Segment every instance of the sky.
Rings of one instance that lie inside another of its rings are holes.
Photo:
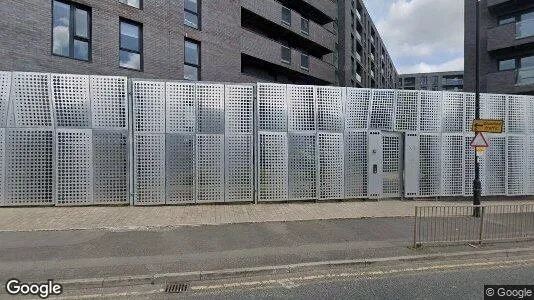
[[[464,57],[463,53],[464,37],[464,0],[363,0],[393,60],[399,74],[427,72],[452,71],[463,70]]]

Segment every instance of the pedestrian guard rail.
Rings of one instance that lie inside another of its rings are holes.
[[[470,131],[475,109],[475,95],[470,93],[366,89],[262,83],[242,84],[150,80],[111,76],[10,72],[0,72],[0,206],[135,204],[152,205],[230,202],[251,202],[406,197],[469,196],[472,192],[474,152],[468,144],[475,134]],[[481,162],[483,195],[534,195],[534,98],[530,96],[481,94],[481,117],[506,120],[504,133],[487,135],[490,146]]]
[[[462,243],[479,243],[494,241],[515,241],[527,239],[534,239],[534,204],[509,204],[497,205],[490,204],[481,206],[465,205],[442,205],[416,206],[415,211],[414,234],[414,246]]]

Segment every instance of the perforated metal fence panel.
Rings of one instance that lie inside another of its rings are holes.
[[[394,108],[396,92],[395,90],[372,90],[372,96],[370,114],[369,129],[393,131],[394,121]]]
[[[11,104],[10,109],[12,109],[12,115],[7,126],[12,127],[20,127],[47,128],[52,129],[53,125],[52,114],[52,107],[50,99],[50,74],[36,73],[19,73],[15,72],[12,76]]]
[[[165,162],[166,168],[165,172],[166,184],[166,204],[177,204],[196,203],[195,190],[195,172],[196,168],[195,161],[195,154],[196,136],[193,134],[185,134],[166,134],[165,151],[166,157]]]
[[[395,131],[418,131],[419,100],[419,91],[397,91],[397,96],[396,98],[397,102],[396,106]]]
[[[464,109],[465,97],[463,93],[448,92],[444,92],[443,97],[442,112],[443,110],[442,127],[442,131],[448,133],[462,133],[463,131],[465,119],[464,113]]]
[[[382,133],[379,131],[369,131],[368,136],[368,145],[367,149],[368,165],[368,198],[379,198],[382,196],[383,188],[383,142]]]
[[[344,128],[343,108],[344,104],[342,92],[343,90],[337,87],[317,87],[316,93],[317,113],[317,128],[319,131],[336,132],[343,132]]]
[[[152,134],[145,133],[134,135],[134,177],[135,195],[134,204],[139,205],[160,205],[165,204],[165,198],[166,192],[165,183],[166,179],[165,140],[165,134]]]
[[[419,196],[427,197],[430,196],[439,196],[441,183],[441,150],[440,135],[434,134],[420,134],[419,139]]]
[[[289,113],[288,122],[289,126],[288,131],[316,131],[316,117],[315,88],[312,86],[302,86],[288,85],[287,89],[288,97]]]
[[[405,197],[415,197],[419,196],[420,189],[419,188],[420,166],[420,159],[419,150],[420,146],[419,135],[416,133],[406,133],[405,138],[405,153],[404,180],[404,189]]]
[[[527,182],[527,191],[528,195],[533,195],[534,193],[534,137],[533,135],[529,135],[528,137],[527,135],[528,141],[527,158],[526,162],[528,179]]]
[[[225,134],[224,123],[225,112],[224,85],[220,84],[202,84],[198,83],[196,86],[197,112],[197,133],[206,134]]]
[[[99,76],[90,76],[90,86],[92,113],[92,126],[96,129],[119,129],[128,130],[129,111],[127,97],[127,77]],[[141,94],[139,89],[143,87],[138,87],[138,95]]]
[[[288,200],[288,142],[287,133],[281,132],[259,132],[259,162],[258,166],[259,186],[259,201],[283,201]]]
[[[344,196],[344,151],[343,134],[339,133],[318,133],[318,138],[319,184],[319,199],[342,199]]]
[[[476,99],[474,93],[465,93],[465,101],[464,105],[465,109],[465,116],[464,133],[468,133],[472,131],[472,125],[473,121],[475,118],[475,103]]]
[[[366,89],[346,88],[345,116],[345,130],[368,130],[369,110],[371,95],[372,90]]]
[[[507,171],[506,178],[507,181],[506,194],[510,196],[521,195],[527,195],[528,179],[527,180],[528,170],[526,160],[529,143],[528,137],[523,135],[514,135],[508,134],[506,140],[506,155],[507,159],[506,170]]]
[[[368,171],[367,158],[367,131],[346,131],[344,135],[345,149],[344,157],[345,167],[344,166],[345,174],[345,198],[367,198],[367,175]]]
[[[289,133],[288,139],[289,161],[289,199],[294,200],[300,200],[317,199],[317,169],[316,144],[316,133]]]
[[[490,146],[489,146],[484,155],[485,171],[485,188],[483,188],[483,195],[493,196],[494,195],[505,195],[507,182],[506,179],[506,139],[504,135],[493,135],[489,134],[485,136]]]
[[[56,126],[59,128],[91,128],[91,109],[89,93],[89,76],[77,75],[53,74],[51,75],[52,87],[52,103],[54,107]]]
[[[165,116],[166,118],[165,104],[166,100],[165,95],[165,82],[145,81],[133,81],[133,94],[134,128],[134,133],[165,133]]]
[[[196,147],[196,169],[197,191],[197,202],[225,202],[225,180],[224,175],[225,167],[224,144],[225,146],[224,135],[220,134],[197,134]]]
[[[195,84],[187,83],[167,82],[166,87],[166,133],[184,133],[195,134],[196,118],[196,89]],[[158,101],[157,107],[161,107],[160,106]]]
[[[441,144],[441,196],[456,196],[464,194],[464,186],[465,144],[465,138],[463,134],[443,134]]]
[[[442,92],[426,91],[420,91],[420,100],[419,123],[419,130],[422,132],[441,132],[442,108]]]
[[[383,185],[382,197],[387,198],[396,197],[400,197],[402,192],[402,172],[403,144],[402,133],[392,132],[382,132],[382,152],[383,158],[382,167]]]
[[[527,128],[529,120],[529,103],[530,99],[526,96],[507,96],[507,104],[508,108],[506,122],[506,128],[509,133],[519,134],[523,134],[527,132]]]
[[[257,83],[257,98],[258,103],[257,107],[258,113],[258,130],[263,131],[268,131],[287,132],[288,103],[287,96],[287,89],[286,85],[278,84],[271,84]]]
[[[505,95],[485,94],[480,94],[480,109],[481,117],[487,119],[497,119],[505,121],[506,119],[507,98]],[[503,129],[507,133],[506,121]]]
[[[0,128],[6,127],[7,123],[8,104],[9,102],[11,87],[11,72],[0,72]]]

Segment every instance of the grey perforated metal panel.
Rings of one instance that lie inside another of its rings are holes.
[[[528,138],[528,142],[527,159],[526,163],[528,179],[527,187],[527,191],[529,195],[534,195],[534,135],[529,135]]]
[[[528,180],[526,175],[528,174],[528,169],[526,164],[527,160],[527,151],[529,143],[527,135],[512,135],[508,134],[506,140],[506,159],[507,157],[506,168],[507,173],[506,176],[507,181],[506,194],[510,196],[519,195],[527,195]]]
[[[534,96],[525,96],[527,100],[528,105],[527,110],[527,133],[530,134],[534,134]]]
[[[278,84],[273,84],[257,83],[257,91],[258,129],[261,131],[272,131],[287,132],[287,112],[288,108],[287,103],[287,94],[286,96],[287,89],[286,85]]]
[[[464,110],[464,106],[465,98],[463,93],[451,92],[443,92],[443,102],[442,107],[443,111],[442,122],[442,131],[446,133],[462,133],[464,128],[465,119]]]
[[[356,130],[360,129],[367,130],[368,126],[369,116],[369,109],[371,97],[371,90],[367,89],[346,88],[346,93],[347,93],[345,105],[345,130]]]
[[[441,196],[449,196],[464,195],[464,172],[465,138],[463,134],[443,134],[441,144]]]
[[[133,81],[132,95],[133,101],[134,125],[134,132],[139,133],[165,133],[165,119],[166,115],[165,108],[165,82],[147,81]]]
[[[467,133],[472,132],[472,124],[475,117],[475,94],[473,93],[464,93],[465,95],[465,117],[464,132]]]
[[[134,191],[135,195],[134,202],[135,205],[160,205],[165,204],[165,168],[166,164],[165,157],[165,134],[135,134],[134,137]]]
[[[5,159],[5,128],[0,128],[0,206],[3,206],[5,203],[5,194],[6,196],[5,189],[5,172],[6,168]]]
[[[440,192],[441,164],[441,155],[440,135],[434,134],[420,134],[419,139],[419,167],[419,196],[439,196]]]
[[[418,131],[419,95],[419,91],[397,91],[396,104],[396,116],[395,131]]]
[[[420,91],[420,99],[419,122],[419,130],[422,132],[441,132],[442,105],[442,92],[428,91]]]
[[[319,131],[339,132],[343,132],[344,128],[343,117],[343,98],[342,89],[337,87],[317,87],[316,90],[317,114],[317,127]]]
[[[316,133],[288,133],[289,157],[289,200],[296,200],[317,199],[317,168],[318,170],[316,154]]]
[[[127,86],[128,82],[126,77],[104,76],[90,76],[90,89],[92,113],[92,126],[96,129],[128,129],[128,122],[129,118],[128,107],[128,90]],[[138,86],[134,89],[139,97],[147,90],[142,86]]]
[[[402,192],[402,162],[403,152],[402,133],[394,132],[382,132],[382,148],[383,160],[382,165],[383,185],[382,197],[387,198],[396,197],[400,197]]]
[[[52,90],[52,102],[54,110],[54,114],[57,127],[70,128],[89,128],[91,125],[91,111],[89,95],[89,76],[61,74],[51,74]]]
[[[204,84],[196,83],[197,109],[197,133],[208,134],[224,134],[225,123],[224,119],[225,113],[224,85],[220,84]]]
[[[527,96],[511,95],[507,97],[507,110],[508,108],[506,123],[507,132],[511,133],[522,134],[526,133],[528,122],[529,103],[528,102],[529,100]]]
[[[284,201],[288,200],[288,142],[287,133],[281,132],[259,132],[258,136],[259,150],[259,163],[258,167],[259,185],[259,201]]]
[[[315,92],[315,88],[312,86],[305,86],[287,85],[289,115],[288,120],[289,126],[288,131],[316,131],[316,113]]]
[[[345,168],[344,166],[345,174],[345,198],[349,199],[354,198],[363,198],[367,197],[367,175],[368,171],[367,160],[367,131],[345,131],[344,137],[345,149],[344,158]]]
[[[56,197],[56,205],[89,205],[93,204],[93,168],[92,145],[92,134],[91,130],[85,129],[57,129],[56,134],[56,162],[57,166]]]
[[[252,85],[225,85],[225,112],[226,134],[253,134],[253,124],[254,113],[253,109],[254,101],[254,89]]]
[[[253,136],[249,134],[235,134],[226,136],[226,147],[225,151],[226,159],[225,182],[226,195],[224,200],[227,202],[234,202],[253,201],[254,199],[253,189],[254,185],[253,176]]]
[[[224,202],[225,192],[225,161],[224,148],[225,146],[224,135],[220,134],[197,134],[196,145],[196,180],[197,202],[202,203],[208,202],[212,203],[217,202]]]
[[[8,105],[10,96],[11,86],[11,72],[4,72],[0,71],[0,127],[7,127],[7,121]]]
[[[415,133],[406,133],[405,138],[405,149],[404,178],[404,192],[406,197],[417,197],[419,194],[420,160],[419,151],[420,140],[419,142],[419,135]]]
[[[165,174],[166,178],[166,204],[177,204],[196,203],[195,194],[196,190],[195,185],[195,154],[196,136],[193,134],[167,134],[166,139],[166,170]]]
[[[372,95],[369,126],[369,129],[374,129],[387,130],[392,131],[394,124],[394,106],[396,91],[394,90],[372,90]]]
[[[166,133],[195,133],[195,126],[196,114],[195,106],[196,98],[195,93],[196,88],[194,83],[189,83],[167,82],[165,94],[166,96]]]
[[[5,145],[6,147],[6,194],[5,205],[11,206],[20,205],[54,205],[53,190],[54,175],[53,160],[53,130],[29,129],[7,129]]]
[[[94,193],[93,200],[95,204],[124,204],[129,203],[129,146],[128,131],[124,130],[93,130],[92,134],[93,146],[93,155]]]
[[[343,134],[339,133],[318,133],[319,175],[319,199],[340,199],[344,198],[344,149]]]
[[[382,164],[383,162],[383,140],[382,135],[380,131],[370,131],[368,134],[368,150],[367,154],[368,158],[368,198],[379,198],[382,196],[383,188],[383,176],[382,172],[383,168]]]
[[[45,127],[49,128],[53,126],[52,117],[52,113],[50,97],[50,75],[41,73],[20,73],[14,72],[12,76],[11,104],[13,107],[14,118],[8,127]]]
[[[480,110],[481,118],[486,119],[499,119],[505,121],[503,132],[507,132],[506,121],[507,98],[505,95],[487,94],[480,94]]]
[[[483,191],[485,195],[506,195],[506,143],[505,136],[503,135],[496,136],[496,135],[487,134],[486,136],[489,146],[484,155],[485,169],[485,187]]]

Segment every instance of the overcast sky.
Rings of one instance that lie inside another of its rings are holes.
[[[463,52],[464,30],[463,18],[464,0],[363,0],[383,39],[397,69],[400,74],[426,72],[463,70]]]

